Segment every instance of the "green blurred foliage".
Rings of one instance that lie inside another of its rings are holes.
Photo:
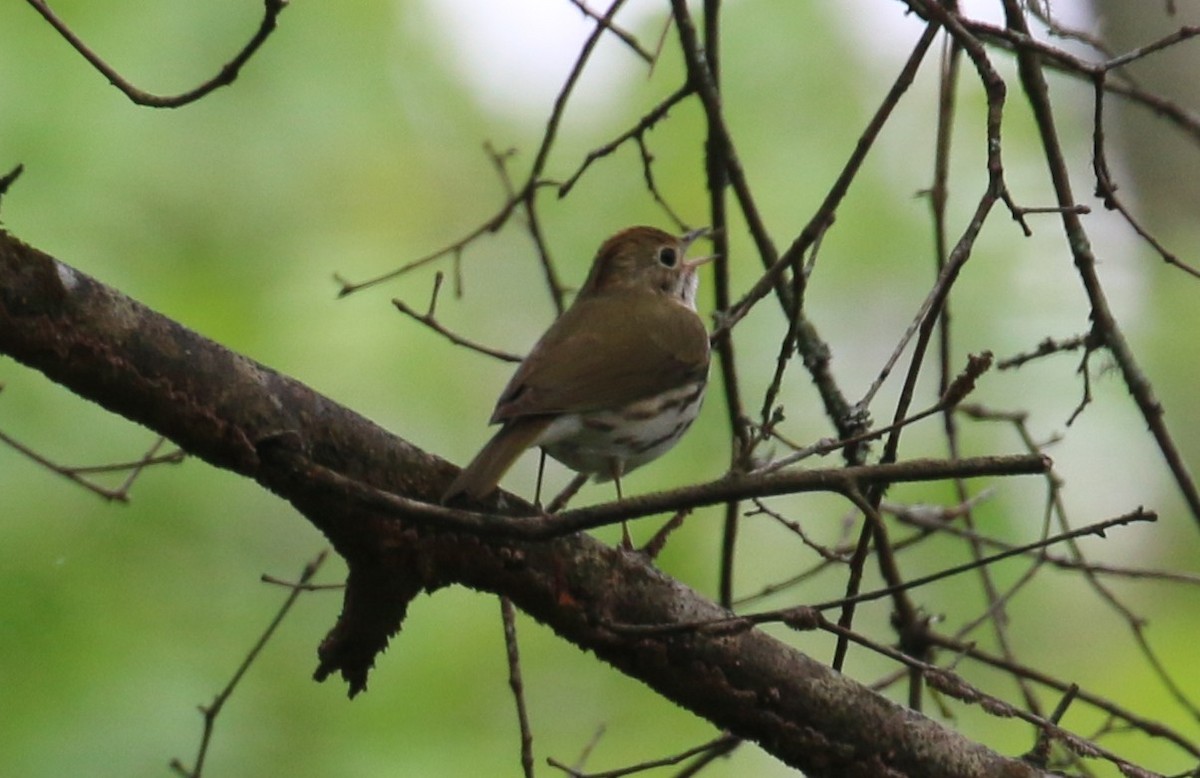
[[[392,309],[391,296],[424,306],[434,267],[340,301],[333,273],[361,281],[455,241],[498,209],[504,190],[480,144],[518,150],[509,167],[519,180],[536,150],[553,94],[537,105],[518,83],[510,95],[481,95],[463,75],[465,38],[429,5],[413,2],[295,3],[236,83],[187,108],[154,110],[132,106],[22,3],[0,9],[0,169],[24,162],[26,173],[3,202],[3,223],[19,237],[234,349],[305,382],[429,450],[462,462],[482,442],[492,401],[511,368],[450,346]],[[222,687],[285,595],[258,576],[294,578],[324,541],[285,504],[248,483],[194,460],[145,473],[127,505],[109,504],[0,447],[0,775],[163,776],[172,756],[191,764],[202,721],[196,711]],[[340,682],[312,683],[316,645],[340,609],[338,592],[304,596],[219,720],[206,776],[518,775],[517,737],[495,598],[455,589],[419,600],[361,698],[349,704]],[[892,2],[896,36],[866,52],[853,12],[835,19],[831,5],[774,1],[730,4],[723,56],[727,115],[763,215],[780,240],[800,229],[826,192],[915,38]],[[922,300],[933,275],[927,201],[936,85],[932,58],[898,110],[823,245],[807,298],[810,315],[833,347],[835,371],[852,399],[862,394]],[[598,769],[656,757],[713,736],[711,728],[521,617],[522,652],[538,755],[572,762],[600,726],[607,728],[588,764]],[[1055,451],[1080,525],[1147,504],[1163,511],[1160,527],[1119,545],[1087,544],[1098,557],[1144,567],[1196,567],[1196,535],[1117,377],[1100,373],[1094,404]],[[955,299],[959,356],[988,347],[1005,356],[1086,329],[1086,307],[1051,217],[1036,217],[1033,241],[997,213],[985,230]],[[216,70],[258,25],[259,4],[244,1],[101,4],[62,0],[54,7],[101,55],[150,92],[181,92]],[[1070,575],[1045,575],[1016,597],[1010,629],[1032,662],[1192,732],[1154,682],[1118,617]],[[1200,461],[1194,370],[1199,340],[1178,322],[1194,319],[1194,292],[1119,229],[1106,225],[1097,234],[1118,307],[1190,462]],[[531,245],[517,224],[465,251],[462,300],[444,290],[438,313],[449,327],[512,352],[525,350],[554,314]],[[0,359],[0,429],[60,463],[87,464],[136,459],[154,440],[150,432],[108,415],[8,359]],[[579,284],[595,244],[620,226],[670,223],[645,190],[633,147],[594,166],[566,200],[542,196],[544,229],[565,283]],[[603,66],[585,76],[581,107],[568,111],[547,174],[561,179],[676,86],[681,70],[671,37],[652,75],[612,40],[602,44]],[[1074,357],[1064,356],[986,379],[978,398],[1003,409],[1029,408],[1035,436],[1059,433],[1080,395]],[[701,113],[689,103],[648,136],[660,188],[681,217],[694,224],[706,220]],[[720,475],[726,465],[726,416],[717,382],[698,427],[669,457],[628,479],[636,492]],[[738,590],[748,595],[812,562],[811,553],[762,516],[745,521]],[[1194,591],[1143,582],[1118,587],[1156,621],[1153,639],[1167,665],[1178,666],[1198,625]],[[967,67],[955,163],[951,227],[961,229],[983,188],[982,100]],[[715,589],[720,512],[693,515],[659,563],[705,593]],[[1007,180],[1022,205],[1050,203],[1032,124],[1013,96],[1005,125]],[[753,416],[778,351],[779,317],[765,306],[740,327],[736,344]],[[1029,478],[981,507],[979,523],[991,533],[1028,541],[1040,527],[1044,489]],[[790,367],[787,434],[803,442],[831,434],[800,366]],[[777,501],[828,544],[841,534],[847,505],[830,497]],[[1030,729],[965,708],[955,725],[1012,754],[1031,746]],[[957,624],[981,608],[975,589],[951,580],[925,590],[919,600]],[[1059,84],[1069,151],[1085,170],[1089,91]],[[751,746],[707,773],[714,776],[792,774]],[[843,582],[833,573],[755,604],[766,607],[838,597]],[[998,425],[964,430],[965,454],[1021,450],[1014,434]],[[961,545],[947,542],[901,558],[916,571],[964,561]],[[743,290],[760,272],[740,230],[733,237],[735,285]],[[904,456],[943,454],[936,428],[910,430]],[[847,672],[870,680],[891,666],[853,651]],[[894,499],[953,502],[948,490],[903,487]],[[653,41],[664,15],[644,4],[635,31]],[[885,607],[864,607],[860,624],[887,635]],[[824,660],[832,645],[822,636],[786,636]],[[534,480],[531,455],[505,481],[518,492]],[[884,420],[899,384],[893,377],[872,411]],[[1030,563],[1008,562],[993,572],[1013,582]],[[985,688],[1009,696],[1006,678],[981,674]],[[343,568],[331,559],[318,578],[338,582]],[[608,499],[607,487],[587,487],[581,500]],[[1147,763],[1154,763],[1155,744],[1136,744]],[[859,13],[880,13],[879,3],[855,2]],[[1155,280],[1152,303],[1137,293]]]

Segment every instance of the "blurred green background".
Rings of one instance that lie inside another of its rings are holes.
[[[293,376],[425,448],[462,463],[482,444],[493,399],[512,368],[456,348],[395,312],[391,297],[424,306],[436,267],[338,301],[333,273],[361,281],[455,241],[496,212],[505,193],[481,144],[518,150],[510,169],[519,180],[537,148],[549,108],[588,26],[567,2],[403,2],[295,3],[235,84],[183,109],[135,108],[22,3],[0,6],[0,168],[27,167],[3,204],[3,224],[17,236],[233,349]],[[196,709],[220,690],[285,595],[258,576],[293,578],[325,544],[290,507],[251,484],[195,460],[145,473],[127,505],[108,504],[0,446],[0,776],[165,776],[172,757],[191,765],[202,724]],[[219,720],[206,776],[519,775],[518,740],[495,598],[457,589],[419,600],[360,698],[350,703],[340,682],[312,683],[316,646],[341,607],[338,592],[304,596]],[[755,1],[729,4],[724,55],[727,115],[763,215],[782,247],[816,209],[920,30],[895,2],[860,0],[839,4]],[[924,297],[932,276],[928,204],[918,193],[930,184],[937,59],[932,54],[826,237],[808,295],[809,314],[833,347],[835,371],[851,400],[863,393]],[[1121,381],[1100,355],[1093,362],[1095,402],[1068,431],[1063,425],[1081,396],[1074,355],[987,376],[977,398],[1001,410],[1027,409],[1034,437],[1067,436],[1052,449],[1077,526],[1146,505],[1163,513],[1158,526],[1123,530],[1083,546],[1099,561],[1151,568],[1199,570],[1196,522],[1186,513]],[[714,736],[711,728],[521,617],[522,652],[537,755],[571,763],[604,726],[587,766],[598,770],[662,756]],[[998,211],[987,226],[955,298],[958,358],[989,347],[1002,357],[1087,329],[1086,304],[1053,217],[1034,217],[1031,240]],[[1014,600],[1009,628],[1022,658],[1197,738],[1200,730],[1161,690],[1120,617],[1074,575],[1044,572]],[[1200,463],[1195,282],[1163,264],[1120,223],[1099,212],[1087,218],[1116,311],[1163,403],[1187,462]],[[60,0],[54,8],[116,68],[150,92],[179,93],[216,71],[257,26],[261,6],[248,0],[106,4]],[[444,292],[438,314],[449,327],[508,351],[523,352],[554,315],[531,244],[516,223],[464,252],[464,298]],[[137,458],[154,436],[81,400],[7,358],[0,358],[0,430],[62,464],[98,464]],[[561,179],[679,83],[671,33],[654,73],[613,40],[602,44],[564,121],[547,175]],[[565,283],[578,284],[599,241],[629,223],[671,224],[645,190],[634,147],[592,168],[568,198],[541,197],[543,226]],[[1151,643],[1194,700],[1200,692],[1192,658],[1200,617],[1195,586],[1114,580],[1115,591],[1148,622]],[[663,195],[690,224],[706,220],[700,112],[688,103],[648,137]],[[700,423],[672,454],[627,481],[633,492],[719,476],[728,462],[724,408],[716,385]],[[815,562],[812,552],[762,517],[746,521],[737,590],[748,595]],[[960,230],[983,190],[982,100],[967,70],[954,161],[952,228]],[[1007,181],[1021,205],[1051,204],[1034,132],[1013,81],[1005,127]],[[675,538],[659,564],[702,592],[715,592],[720,513],[699,512]],[[1038,537],[1046,491],[1040,480],[1006,481],[979,512],[984,531],[1023,542]],[[765,306],[737,331],[747,402],[755,412],[777,354],[779,318]],[[1080,199],[1089,203],[1090,87],[1054,82]],[[832,432],[799,365],[784,392],[792,438],[809,442]],[[973,576],[928,587],[915,598],[955,627],[980,611]],[[956,725],[1008,754],[1032,746],[1029,728],[956,706]],[[811,497],[772,503],[827,543],[838,539],[847,505]],[[1177,752],[1133,736],[1105,742],[1155,770],[1186,770]],[[991,424],[965,429],[966,454],[1021,451],[1013,431]],[[749,745],[706,776],[793,774]],[[830,575],[757,604],[756,608],[837,597],[841,576]],[[964,560],[961,545],[947,542],[901,558],[911,575]],[[667,16],[658,3],[638,2],[622,19],[646,41],[655,40]],[[734,229],[732,262],[739,291],[757,276],[744,231]],[[944,455],[935,423],[909,431],[904,456]],[[1195,218],[1155,224],[1184,257],[1198,244]],[[870,681],[892,666],[854,650],[847,672]],[[890,642],[885,607],[864,608],[859,626]],[[536,457],[529,456],[505,481],[516,492],[531,490]],[[953,501],[949,489],[895,489],[895,500]],[[1103,721],[1080,706],[1063,723],[1086,736]],[[1012,684],[995,674],[967,674],[986,689],[1015,700]],[[808,635],[787,638],[827,661],[830,641]],[[1016,561],[994,569],[1000,582],[1013,582],[1030,564]],[[895,377],[872,409],[877,420],[889,417]],[[329,561],[318,580],[340,582],[341,563]],[[581,500],[609,499],[609,491],[588,487]]]

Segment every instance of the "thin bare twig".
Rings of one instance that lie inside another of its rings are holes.
[[[274,617],[244,658],[229,681],[209,705],[199,707],[205,721],[200,744],[192,769],[185,767],[180,759],[173,759],[169,765],[175,773],[186,778],[200,778],[209,749],[211,745],[217,719],[247,671],[258,658],[268,642],[290,611],[302,593],[308,590],[306,586],[317,573],[329,553],[327,549],[322,551],[304,567],[298,580]]]
[[[592,10],[581,0],[568,0],[587,17],[596,21],[618,38],[631,50],[648,64],[653,65],[656,60],[655,56],[643,48],[634,36],[612,22],[611,18],[598,14]]]
[[[527,778],[534,778],[533,736],[529,721],[528,711],[525,698],[516,628],[516,611],[510,599],[502,596],[500,600],[504,637],[509,674],[509,684],[514,697],[521,737],[520,751],[523,774]]]
[[[0,442],[47,469],[67,479],[109,501],[129,502],[129,491],[137,477],[141,475],[147,467],[162,464],[178,464],[184,460],[185,455],[180,449],[164,455],[157,455],[158,451],[165,442],[165,438],[158,437],[145,455],[134,461],[92,466],[67,466],[58,464],[18,441],[0,430]],[[85,475],[129,471],[128,475],[121,485],[114,489],[104,487],[85,477]]]
[[[736,500],[810,492],[822,492],[846,495],[855,489],[878,483],[896,483],[940,480],[951,476],[964,478],[1045,473],[1050,464],[1045,457],[1034,455],[982,457],[954,461],[916,460],[888,464],[729,477],[688,487],[632,497],[559,513],[517,516],[477,512],[441,506],[386,492],[338,473],[293,452],[281,450],[268,453],[293,469],[294,473],[341,494],[346,499],[363,507],[409,522],[486,537],[531,540],[544,540],[668,511],[696,508]]]
[[[594,163],[611,155],[625,143],[630,140],[636,141],[642,149],[644,168],[649,177],[649,164],[645,163],[646,153],[644,149],[644,135],[668,115],[670,109],[694,93],[693,88],[685,84],[643,115],[634,126],[609,142],[589,152],[577,169],[570,177],[558,186],[558,194],[560,198],[565,197],[573,188],[582,176]]]
[[[97,54],[62,20],[51,10],[45,0],[26,0],[30,5],[81,55],[112,84],[125,94],[135,104],[158,108],[176,108],[197,101],[216,89],[233,83],[245,65],[275,30],[278,16],[287,6],[289,0],[264,0],[264,14],[258,29],[247,44],[211,78],[192,89],[174,96],[158,96],[145,91],[133,85],[108,64]]]
[[[456,344],[503,361],[515,363],[520,362],[522,357],[518,355],[488,347],[470,340],[447,329],[436,318],[436,306],[439,294],[445,275],[439,271],[436,275],[428,309],[423,313],[417,312],[404,302],[398,299],[392,300],[394,306],[403,313]]]
[[[693,757],[726,753],[733,747],[740,743],[740,739],[727,733],[711,741],[663,758],[648,760],[617,769],[597,772],[585,772],[566,765],[552,758],[547,761],[550,765],[559,769],[572,778],[620,778],[660,767],[677,765]]]
[[[1058,534],[959,565],[947,568],[899,584],[853,595],[853,603],[863,603],[894,596],[899,591],[906,591],[914,589],[1013,557],[1089,535],[1104,537],[1106,532],[1116,527],[1142,522],[1157,522],[1157,514],[1139,508],[1126,514]],[[607,623],[609,628],[625,633],[645,636],[674,634],[697,630],[715,631],[742,630],[750,626],[771,623],[783,623],[795,626],[809,618],[809,614],[843,607],[847,602],[847,597],[812,604],[732,616],[726,618],[690,621],[684,620],[667,624],[629,624]]]

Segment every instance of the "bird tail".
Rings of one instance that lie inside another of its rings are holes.
[[[442,503],[446,504],[463,495],[475,501],[481,500],[493,491],[501,479],[525,450],[534,444],[550,422],[551,418],[533,417],[523,417],[506,422],[466,467],[458,475],[442,497]]]

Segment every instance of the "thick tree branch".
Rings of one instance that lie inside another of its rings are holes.
[[[612,631],[609,624],[657,624],[723,618],[729,612],[652,567],[642,556],[611,549],[581,534],[540,542],[489,541],[477,535],[436,530],[374,511],[294,465],[299,460],[412,500],[434,502],[456,470],[450,464],[407,443],[298,382],[233,353],[0,231],[0,349],[81,395],[173,439],[179,446],[215,465],[242,474],[287,499],[329,537],[351,566],[343,616],[320,648],[319,678],[340,671],[355,691],[362,689],[374,658],[400,626],[408,602],[416,593],[454,583],[503,595],[566,638],[723,729],[749,739],[810,776],[1031,776],[1040,771],[1019,761],[1004,758],[918,714],[902,708],[758,630],[718,635],[701,630],[663,636],[632,636]],[[530,509],[510,495],[501,496],[512,514]]]

